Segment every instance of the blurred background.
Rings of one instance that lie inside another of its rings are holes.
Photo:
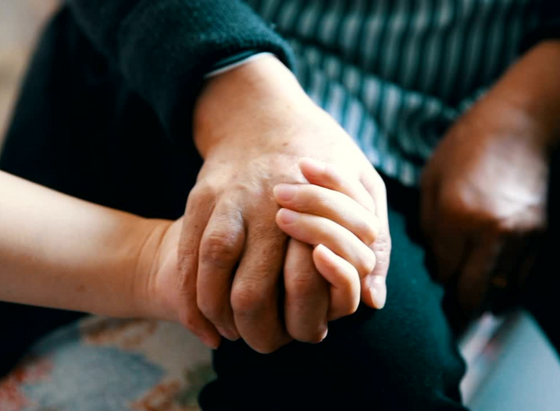
[[[0,0],[0,146],[3,139],[15,96],[22,76],[25,71],[26,63],[33,49],[37,36],[45,22],[54,10],[58,2],[57,0]]]
[[[482,319],[478,325],[469,332],[461,342],[461,349],[469,365],[469,372],[463,383],[462,390],[469,406],[475,411],[521,411],[531,409],[537,411],[560,410],[560,364],[552,349],[532,319],[523,313],[518,313],[499,320],[489,316]],[[0,0],[0,149],[20,83],[38,36],[46,21],[56,8],[59,0]]]

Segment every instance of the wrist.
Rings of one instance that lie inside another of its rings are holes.
[[[244,123],[255,119],[264,111],[272,113],[312,103],[299,84],[294,75],[275,56],[266,56],[208,80],[197,101],[194,113],[194,135],[195,145],[204,159],[215,146],[227,139],[232,129],[236,129],[236,123]]]
[[[163,220],[149,219],[143,219],[133,236],[136,238],[136,258],[134,262],[134,266],[131,272],[131,299],[133,308],[137,318],[145,318],[168,319],[169,315],[162,301],[159,302],[156,287],[156,278],[161,262],[161,247],[171,222]]]

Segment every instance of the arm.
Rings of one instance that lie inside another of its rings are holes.
[[[165,129],[171,137],[176,138],[184,133],[189,135],[190,114],[204,76],[220,60],[247,50],[269,51],[275,54],[288,66],[293,66],[293,58],[287,44],[243,2],[236,0],[66,0],[81,27],[92,42],[120,71],[131,88],[140,94],[156,112]]]
[[[92,42],[119,68],[128,84],[154,108],[167,132],[173,139],[192,134],[205,163],[188,201],[179,251],[181,272],[179,280],[184,310],[180,317],[183,324],[195,333],[207,335],[217,345],[221,334],[231,339],[242,337],[252,346],[264,352],[272,351],[294,338],[304,341],[317,341],[326,322],[329,301],[327,287],[312,270],[312,250],[294,246],[274,224],[277,207],[272,195],[272,186],[282,182],[292,183],[302,180],[296,164],[299,157],[310,157],[348,167],[353,178],[358,179],[375,199],[377,214],[384,223],[384,230],[375,246],[379,248],[376,274],[386,272],[389,263],[390,245],[383,183],[364,156],[342,129],[307,97],[290,71],[292,58],[288,47],[244,2],[236,0],[185,0],[137,1],[67,0],[77,19]],[[304,303],[286,307],[296,318],[300,307],[314,308],[314,319],[302,318],[298,332],[287,332],[279,306],[278,295],[288,270],[292,279],[303,273],[312,287],[294,287],[296,300]],[[217,61],[241,50],[272,51],[277,58],[263,58],[208,80],[201,91],[202,78]],[[364,278],[364,300],[375,307],[370,288],[385,288],[383,283],[371,283]],[[322,304],[307,304],[310,299]]]
[[[143,219],[129,214],[95,205],[61,194],[7,174],[0,171],[0,185],[2,193],[0,197],[0,300],[122,317],[149,316],[145,302],[137,299],[137,294],[147,271],[138,265],[140,255],[154,254],[156,238],[169,226],[170,222]]]

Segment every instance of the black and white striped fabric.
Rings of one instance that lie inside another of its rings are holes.
[[[539,24],[540,0],[247,0],[249,4],[266,20],[275,24],[277,31],[290,41],[298,58],[298,76],[301,83],[312,98],[341,124],[355,140],[377,169],[409,186],[418,184],[422,168],[449,126],[471,105],[475,102],[518,56],[521,40]]]

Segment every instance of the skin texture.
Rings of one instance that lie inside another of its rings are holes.
[[[196,144],[206,161],[189,199],[184,218],[175,222],[148,220],[73,199],[0,172],[0,183],[5,194],[0,200],[0,250],[1,300],[126,317],[148,317],[180,322],[213,348],[219,344],[220,334],[232,339],[242,337],[258,352],[271,352],[293,339],[317,343],[326,336],[328,321],[353,313],[360,300],[377,309],[385,304],[390,245],[384,184],[362,153],[334,121],[307,98],[289,71],[271,56],[212,80],[200,96],[195,117]],[[426,236],[436,257],[439,279],[457,287],[461,308],[472,315],[480,311],[489,290],[492,275],[499,274],[501,280],[522,280],[530,270],[534,246],[546,223],[544,210],[549,151],[558,141],[560,98],[560,44],[546,41],[528,53],[448,133],[428,165],[422,184],[422,219]],[[278,290],[285,291],[282,305]]]
[[[436,274],[441,281],[454,288],[460,308],[468,319],[474,317],[487,307],[492,289],[521,284],[530,272],[538,250],[539,239],[546,226],[546,207],[549,154],[558,137],[560,110],[560,78],[557,71],[560,66],[560,41],[543,42],[529,52],[513,66],[484,98],[473,106],[448,132],[426,168],[422,183],[422,221],[424,230],[436,262]]]
[[[145,274],[137,275],[139,271],[138,257],[150,250],[146,245],[155,244],[171,223],[160,220],[147,220],[125,213],[92,204],[58,193],[4,173],[0,171],[0,185],[2,192],[0,199],[0,280],[0,300],[35,305],[89,312],[117,317],[130,317],[150,315],[142,299],[137,298],[138,291],[145,278]]]
[[[280,200],[287,208],[279,209],[277,216],[278,226],[288,234],[296,236],[304,241],[292,240],[290,247],[299,247],[310,252],[312,257],[303,262],[286,260],[283,279],[286,292],[284,304],[298,306],[299,312],[286,311],[287,315],[285,319],[286,329],[295,334],[308,332],[311,324],[300,321],[302,316],[312,320],[323,321],[326,315],[328,321],[355,313],[360,301],[361,284],[375,265],[374,252],[360,240],[359,236],[374,240],[380,223],[375,215],[350,197],[330,189],[335,182],[352,193],[352,184],[332,168],[325,168],[319,177],[315,176],[318,185],[304,184],[291,185],[298,193],[289,200]],[[184,298],[178,285],[181,278],[178,274],[179,263],[178,242],[183,221],[179,220],[170,225],[163,236],[156,235],[150,236],[154,241],[144,246],[143,259],[139,265],[142,269],[135,275],[146,278],[142,301],[146,301],[152,316],[179,322],[184,322]],[[316,317],[316,308],[308,303],[319,296],[314,284],[307,284],[290,278],[291,273],[301,269],[302,265],[324,282],[329,299],[331,310]],[[294,213],[298,224],[296,231],[292,224],[281,221],[284,212]],[[353,265],[347,260],[360,255],[369,266],[360,273],[359,264]],[[327,165],[306,159],[300,166],[305,176],[309,171],[309,165]],[[351,243],[338,255],[329,248],[340,249],[341,239],[350,239]],[[297,299],[304,287],[309,287],[309,293],[303,301]],[[362,212],[359,217],[344,212],[346,208]],[[212,347],[214,342],[199,334],[202,341]],[[287,188],[285,183],[277,187],[276,193],[282,188]],[[305,225],[301,223],[301,219],[310,219]],[[144,272],[152,264],[147,277]],[[298,264],[291,272],[291,264]],[[292,286],[299,289],[291,290]]]
[[[330,305],[326,318],[330,321],[355,313],[360,301],[361,281],[369,275],[376,265],[375,255],[370,246],[375,243],[381,223],[374,213],[356,201],[363,189],[358,183],[344,180],[343,173],[311,159],[300,160],[300,167],[304,176],[315,184],[294,185],[280,184],[274,188],[275,198],[282,207],[277,214],[276,220],[279,228],[292,238],[313,246],[313,260],[315,268],[330,285],[329,297]],[[292,334],[291,327],[299,324],[299,318],[286,318],[287,328]],[[383,308],[385,295],[376,299],[377,308]],[[289,280],[285,278],[286,287],[290,285]],[[286,300],[285,304],[290,305],[292,301]],[[288,297],[293,293],[287,292]]]
[[[0,201],[0,280],[0,300],[26,304],[89,312],[117,317],[138,317],[180,322],[183,311],[183,301],[178,284],[179,278],[179,243],[183,221],[150,220],[76,199],[7,174],[0,171],[0,185],[5,192]],[[341,233],[347,238],[353,238],[353,243],[345,249],[349,257],[363,254],[363,259],[374,266],[373,252],[358,239],[357,234],[373,239],[378,222],[372,214],[364,208],[360,218],[343,216],[344,208],[359,210],[361,206],[351,198],[329,189],[307,184],[298,188],[305,196],[296,196],[291,206],[314,213],[299,215],[314,217],[299,233],[313,244],[323,241],[332,248],[337,248]],[[341,300],[340,305],[344,309],[332,315],[339,316],[348,315],[355,311],[360,297],[360,277],[353,265],[323,246],[316,248],[307,268],[315,271],[314,261],[318,275],[332,285],[333,295]],[[348,188],[352,185],[341,179],[338,174],[323,174],[323,182],[329,185],[334,179]],[[310,245],[293,241],[296,246],[312,250]],[[288,328],[293,323],[299,324],[298,319],[287,318]],[[323,216],[335,217],[338,224]]]
[[[276,224],[277,205],[272,189],[279,183],[302,183],[306,181],[298,166],[298,159],[307,157],[322,161],[344,171],[345,178],[360,187],[359,202],[376,215],[380,223],[379,232],[372,248],[376,258],[376,268],[362,280],[361,297],[367,305],[378,307],[372,297],[378,295],[384,301],[386,276],[390,254],[390,239],[387,218],[385,188],[381,179],[358,148],[336,122],[309,99],[290,72],[273,56],[256,61],[211,80],[200,95],[195,112],[195,143],[205,162],[200,172],[197,183],[188,199],[179,251],[181,278],[178,286],[184,301],[183,325],[216,347],[222,335],[230,339],[242,338],[254,349],[263,353],[272,352],[294,339],[307,342],[320,342],[325,336],[330,312],[345,311],[346,307],[329,307],[329,284],[313,267],[313,248],[287,236]],[[284,288],[286,305],[282,307],[279,293]],[[295,318],[288,329],[282,318]]]

